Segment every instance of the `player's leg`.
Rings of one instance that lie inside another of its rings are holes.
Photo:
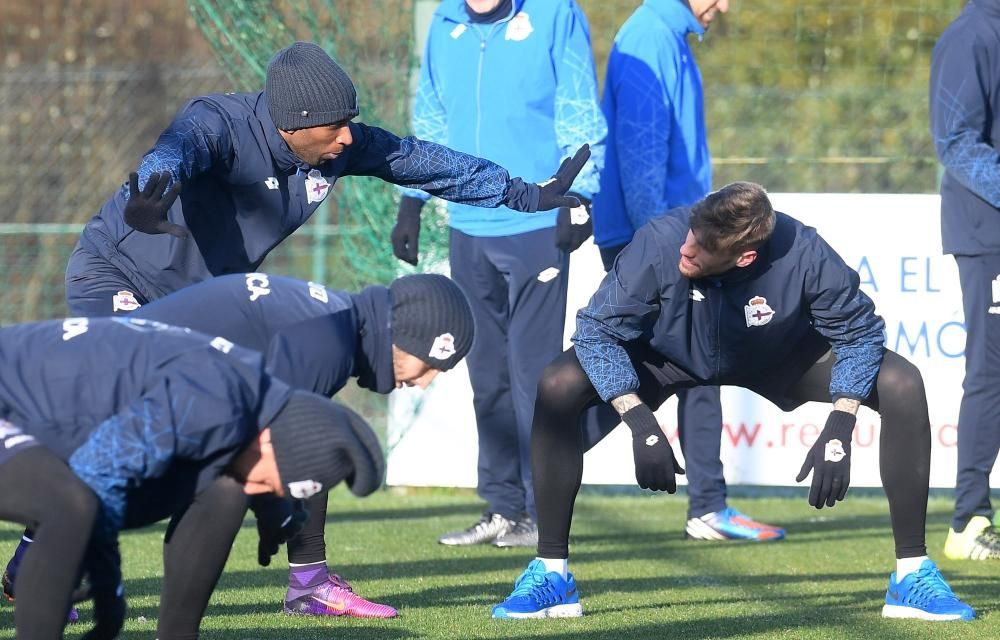
[[[515,412],[519,452],[519,468],[525,501],[525,517],[519,517],[514,528],[498,536],[494,544],[499,547],[535,547],[537,543],[537,514],[534,498],[531,463],[531,441],[532,421],[538,384],[544,368],[562,353],[569,270],[569,254],[555,246],[555,227],[494,239],[494,262],[505,275],[509,284],[509,323],[507,357],[510,364],[511,395]]]
[[[535,498],[538,512],[538,537],[537,556],[517,580],[513,592],[501,603],[492,608],[494,618],[573,617],[583,615],[573,575],[568,572],[568,540],[575,500],[581,484],[583,465],[584,441],[579,418],[586,407],[600,399],[578,361],[574,349],[569,349],[545,368],[538,385],[531,438],[531,452]],[[540,600],[534,596],[540,591],[551,591],[551,597]]]
[[[284,603],[284,611],[293,614],[374,618],[391,618],[397,615],[396,609],[390,606],[369,601],[354,593],[352,586],[339,575],[329,573],[326,560],[325,530],[328,502],[328,493],[313,495],[305,502],[309,516],[301,532],[288,541],[289,584]]]
[[[70,607],[71,595],[78,582],[89,535],[80,533],[90,531],[97,514],[98,502],[92,491],[72,473],[65,463],[40,446],[34,446],[18,451],[5,450],[0,456],[0,485],[7,487],[18,487],[17,491],[0,491],[0,520],[22,523],[33,528],[35,535],[34,542],[24,554],[17,581],[15,594],[18,600],[14,616],[17,637],[41,640],[57,640],[62,638]]]
[[[490,543],[501,533],[512,528],[525,508],[525,497],[521,481],[517,430],[511,390],[507,343],[509,305],[508,287],[504,276],[491,261],[490,250],[493,238],[470,236],[454,229],[450,233],[450,256],[451,278],[462,288],[470,304],[476,324],[476,339],[466,359],[472,391],[478,438],[477,492],[488,505],[480,521],[461,531],[450,532],[438,539],[440,543],[448,545],[464,545]]]
[[[538,513],[538,536],[537,556],[517,580],[513,592],[491,611],[494,618],[576,617],[582,615],[579,593],[574,579],[568,568],[568,542],[575,501],[582,481],[583,453],[619,424],[620,418],[601,401],[589,378],[580,365],[574,349],[569,349],[557,358],[543,371],[538,386],[531,438],[531,454],[535,497]],[[651,407],[656,408],[681,386],[690,386],[691,380],[656,354],[646,349],[635,349],[631,356],[640,380],[639,397]]]
[[[163,552],[164,575],[161,593],[157,636],[159,640],[197,640],[201,621],[209,601],[225,565],[234,540],[243,522],[248,502],[241,484],[227,476],[220,476],[213,484],[198,494],[187,508],[171,520],[165,537]]]
[[[967,337],[965,353],[966,370],[958,423],[958,463],[955,496],[955,510],[943,553],[953,559],[1000,559],[1000,531],[993,525],[994,513],[990,499],[990,476],[1000,449],[1000,357],[1000,304],[994,291],[1000,284],[1000,255],[956,256],[959,270]]]
[[[770,541],[782,539],[785,534],[783,529],[758,522],[727,504],[727,493],[721,458],[722,416],[720,393],[717,385],[678,390],[677,394],[679,435],[685,463],[688,498],[688,514],[685,530],[687,538],[697,540],[735,540]]]
[[[930,469],[931,435],[926,396],[922,376],[916,366],[894,352],[886,350],[873,391],[863,404],[879,412],[882,422],[880,437],[880,476],[888,501],[896,554],[896,571],[890,576],[883,616],[935,620],[972,619],[974,611],[956,597],[934,563],[927,556],[925,541],[926,516]],[[789,391],[788,396],[797,402],[814,401],[829,401],[829,389],[834,358],[828,354],[807,371]]]
[[[71,255],[67,265],[65,280],[67,305],[71,316],[89,317],[128,313],[140,307],[148,301],[136,288],[119,269],[102,258],[78,246]]]

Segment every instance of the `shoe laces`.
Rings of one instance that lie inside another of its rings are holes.
[[[904,598],[908,602],[921,606],[929,604],[936,600],[949,599],[955,601],[959,600],[936,567],[925,567],[915,572],[909,588]]]
[[[1000,533],[995,526],[989,526],[981,531],[976,537],[975,542],[988,550],[991,556],[995,555],[1000,557]]]
[[[337,574],[329,574],[328,581],[337,587],[345,590],[349,592],[353,593],[353,589],[351,585],[345,580]]]
[[[539,604],[554,603],[560,599],[552,580],[548,579],[548,574],[543,572],[527,570],[518,578],[510,598],[521,597],[527,597]]]

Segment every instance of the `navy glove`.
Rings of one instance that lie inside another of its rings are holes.
[[[591,201],[577,194],[571,192],[566,195],[576,196],[582,205],[573,208],[563,207],[558,210],[556,229],[556,246],[565,252],[572,252],[579,248],[593,233],[593,225],[591,215]]]
[[[425,201],[416,198],[402,196],[397,215],[397,221],[390,235],[394,255],[399,259],[415,266],[418,262],[420,223],[420,213]]]
[[[119,584],[116,590],[93,593],[95,625],[83,636],[81,640],[115,640],[123,626],[126,610],[123,585]]]
[[[810,450],[795,481],[802,482],[812,469],[813,475],[808,501],[811,506],[820,509],[824,506],[833,507],[836,502],[844,499],[849,488],[850,472],[851,439],[857,416],[850,413],[834,409],[830,414],[822,432]]]
[[[575,179],[591,155],[589,144],[584,144],[572,157],[564,160],[553,177],[539,185],[539,198],[536,210],[542,211],[564,207],[573,208],[581,205],[578,197],[567,194]]]
[[[684,470],[675,459],[674,454],[653,413],[644,403],[627,410],[621,418],[632,432],[634,458],[636,478],[639,486],[656,491],[665,491],[672,494],[676,492],[676,481],[675,474],[685,474]]]
[[[258,548],[258,563],[262,566],[269,566],[272,556],[276,554],[281,546],[301,531],[308,517],[308,512],[302,500],[287,500],[271,496],[261,496],[261,499],[253,499],[252,507],[257,519],[257,528],[259,537]]]
[[[175,182],[168,192],[166,188],[170,181],[170,174],[167,172],[150,174],[143,191],[138,190],[138,173],[132,172],[129,177],[129,200],[125,207],[123,214],[126,224],[138,231],[149,234],[159,234],[168,233],[179,238],[187,238],[190,232],[184,227],[170,222],[167,213],[181,190],[181,182]]]
[[[92,598],[94,603],[94,627],[83,636],[83,640],[112,640],[117,637],[124,623],[126,607],[120,566],[121,562],[116,535],[99,522],[95,524],[84,561],[88,584],[74,593],[74,601]]]

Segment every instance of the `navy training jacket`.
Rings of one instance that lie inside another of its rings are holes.
[[[292,390],[266,373],[262,356],[221,339],[151,321],[116,317],[95,319],[73,318],[17,325],[0,330],[0,417],[21,429],[65,461],[101,500],[101,517],[105,533],[146,525],[171,515],[214,480],[229,463],[284,406]]]
[[[337,393],[351,377],[357,377],[360,386],[379,393],[388,393],[395,387],[390,336],[391,299],[388,287],[372,286],[357,294],[328,289],[322,285],[293,278],[259,273],[223,275],[187,287],[139,308],[129,315],[189,328],[206,334],[221,336],[241,346],[263,353],[269,372],[292,386],[329,397]]]
[[[868,398],[880,367],[884,348],[884,321],[875,313],[873,301],[859,289],[860,277],[812,228],[778,212],[775,230],[750,267],[733,269],[716,278],[689,280],[678,271],[679,252],[688,234],[690,209],[681,207],[644,225],[620,255],[587,306],[579,310],[573,339],[579,361],[604,401],[638,390],[639,378],[622,344],[632,341],[643,341],[701,383],[746,386],[748,381],[764,377],[795,355],[795,348],[814,330],[828,341],[836,357],[830,389],[831,397]]]
[[[344,175],[373,176],[404,187],[417,188],[447,200],[491,207],[510,202],[537,203],[538,187],[510,177],[507,171],[494,163],[411,137],[401,138],[385,130],[358,123],[349,124],[354,141],[339,157],[313,168],[297,158],[282,139],[269,114],[263,92],[199,96],[188,102],[143,158],[138,168],[140,189],[153,172],[169,172],[172,181],[180,180],[184,187],[168,213],[170,221],[188,228],[192,237],[181,239],[168,234],[153,235],[137,232],[124,223],[123,212],[129,196],[127,182],[104,205],[84,229],[78,246],[106,259],[128,277],[143,297],[150,301],[214,275],[254,271],[272,249],[306,222],[327,196],[338,178]]]
[[[941,231],[944,252],[957,255],[1000,254],[1000,4],[995,0],[970,0],[959,16],[946,29],[934,47],[931,64],[929,105],[930,127],[937,154],[945,170],[941,183]]]

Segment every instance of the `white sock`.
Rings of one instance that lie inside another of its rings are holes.
[[[559,559],[535,558],[542,562],[547,572],[558,572],[565,581],[568,577],[568,559]]]
[[[923,556],[897,559],[896,564],[896,578],[898,584],[905,576],[918,570],[923,562],[929,558],[925,555]]]

